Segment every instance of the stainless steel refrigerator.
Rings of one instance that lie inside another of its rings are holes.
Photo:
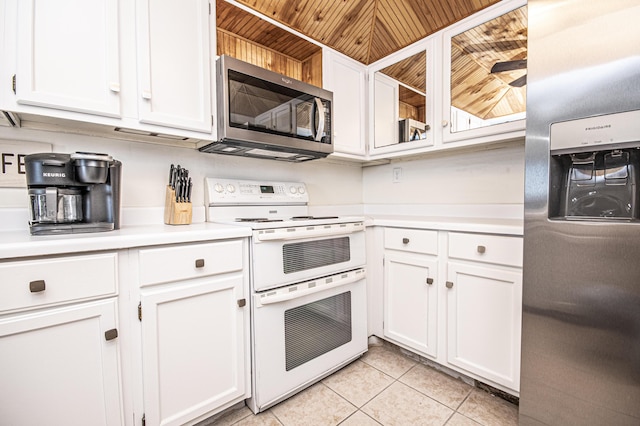
[[[523,316],[520,416],[520,425],[640,425],[640,2],[636,0],[529,0],[528,5],[529,24],[525,198]]]

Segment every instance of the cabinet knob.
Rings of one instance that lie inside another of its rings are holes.
[[[113,328],[115,329],[111,329],[105,332],[105,340],[108,341],[112,340],[118,337],[118,333],[117,329]]]
[[[433,278],[427,278],[426,280],[426,284],[431,285],[432,285],[434,281]]]
[[[448,120],[442,120],[442,124],[441,122],[443,128],[448,126],[449,124]]]
[[[402,243],[404,244],[408,244],[410,242],[409,238],[406,238],[406,237],[402,239]]]
[[[478,245],[477,248],[477,252],[480,254],[484,254],[486,250],[486,247],[482,245]]]
[[[448,289],[451,289],[453,287],[454,283],[450,281],[447,281],[446,284],[445,284]]]
[[[246,306],[246,299],[242,298],[244,299],[238,299],[237,302],[238,307],[242,307]]]
[[[197,268],[201,268],[205,266],[205,262],[204,259],[199,259],[195,260],[195,267]]]
[[[46,287],[45,282],[44,280],[37,280],[29,282],[29,286],[30,292],[35,293],[44,291]]]

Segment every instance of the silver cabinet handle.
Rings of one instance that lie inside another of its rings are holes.
[[[432,285],[434,281],[433,278],[427,278],[426,280],[426,284],[431,285]]]
[[[402,243],[404,244],[408,244],[410,242],[409,238],[406,238],[406,237],[402,239]]]
[[[43,280],[37,280],[29,282],[29,286],[30,292],[35,293],[44,291],[46,288],[45,281]]]
[[[205,262],[204,259],[197,259],[195,262],[195,267],[197,268],[201,268],[205,266]]]
[[[454,283],[450,281],[447,281],[446,284],[445,284],[448,289],[451,289],[453,287]]]
[[[484,254],[486,251],[486,247],[482,245],[478,245],[477,248],[477,252],[481,254]]]

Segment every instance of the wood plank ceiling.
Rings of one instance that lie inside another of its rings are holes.
[[[370,64],[396,51],[499,1],[500,0],[236,0],[240,3],[354,59],[364,64]]]

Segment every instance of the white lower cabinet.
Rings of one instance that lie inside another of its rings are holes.
[[[418,350],[432,356],[436,357],[437,327],[437,308],[438,302],[436,285],[438,265],[436,257],[407,252],[386,249],[384,257],[384,296],[385,305],[383,311],[384,320],[383,327],[385,337]]]
[[[175,425],[192,424],[218,412],[231,405],[243,400],[249,396],[248,306],[245,301],[248,293],[246,269],[246,245],[243,240],[169,246],[139,250],[139,274],[141,281],[139,310],[142,390],[143,399],[141,408],[146,425]],[[179,272],[177,281],[165,282],[175,271]],[[151,267],[156,271],[150,275]]]
[[[383,326],[383,337],[445,366],[512,393],[519,393],[522,281],[522,237],[397,228],[384,228]]]
[[[0,312],[0,408],[0,423],[10,425],[85,425],[90,424],[112,426],[124,424],[120,361],[120,342],[118,322],[117,283],[117,253],[104,253],[96,255],[71,256],[0,262],[0,280],[4,287],[2,308]]]
[[[447,361],[451,364],[514,390],[519,390],[519,377],[521,320],[522,272],[449,261],[447,275],[447,340],[448,344]]]

